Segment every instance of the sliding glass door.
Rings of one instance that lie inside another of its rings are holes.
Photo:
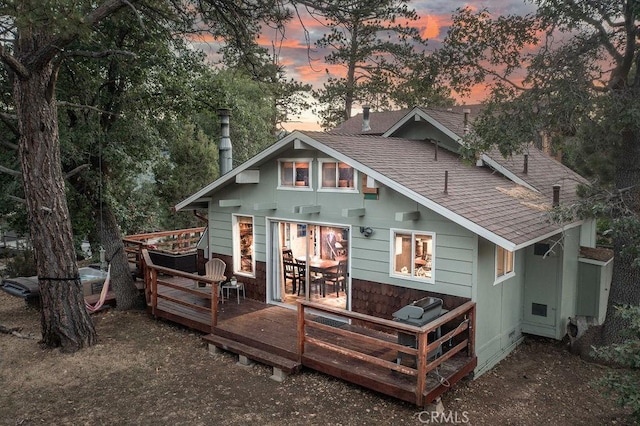
[[[312,301],[344,309],[349,309],[350,282],[348,278],[349,264],[350,227],[317,223],[271,220],[269,225],[271,246],[268,278],[267,282],[269,302],[293,306],[300,299]]]

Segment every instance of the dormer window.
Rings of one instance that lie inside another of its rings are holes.
[[[325,160],[320,160],[320,175],[321,189],[356,190],[356,174],[354,169],[350,166],[344,163],[340,162]]]
[[[290,188],[307,189],[311,188],[311,175],[310,170],[311,164],[311,160],[280,160],[279,187],[284,188]]]

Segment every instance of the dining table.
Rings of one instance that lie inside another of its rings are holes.
[[[325,273],[330,270],[336,268],[339,262],[336,260],[317,258],[311,258],[308,264],[310,272],[321,273]],[[296,258],[296,261],[302,264],[307,264],[307,259],[303,256]]]
[[[318,291],[324,298],[325,292],[325,284],[323,276],[333,270],[336,270],[339,262],[336,260],[317,258],[310,258],[308,265],[311,280],[319,283]],[[307,265],[307,258],[303,256],[301,257],[296,257],[296,261],[301,264]]]

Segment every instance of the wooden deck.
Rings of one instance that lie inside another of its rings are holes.
[[[422,327],[417,327],[308,302],[298,303],[298,311],[243,298],[238,305],[235,298],[222,302],[218,300],[216,283],[205,289],[195,287],[196,282],[207,282],[206,278],[153,265],[145,271],[146,292],[150,313],[159,318],[163,318],[206,333],[203,339],[211,345],[272,366],[286,373],[296,372],[302,367],[310,368],[396,398],[422,406],[431,402],[464,377],[473,371],[477,362],[474,351],[475,303],[469,302]],[[397,343],[400,333],[415,335],[416,348]],[[442,338],[436,339],[426,337],[436,329],[442,331]],[[439,348],[441,352],[437,358],[426,359]],[[398,361],[399,353],[406,354]]]

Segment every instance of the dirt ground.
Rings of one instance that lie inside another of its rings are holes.
[[[603,373],[605,367],[587,363],[572,355],[559,343],[543,339],[529,339],[495,368],[474,381],[464,381],[443,397],[444,416],[433,418],[416,407],[306,369],[280,383],[270,380],[271,369],[258,364],[248,367],[237,366],[235,355],[227,353],[216,355],[209,354],[198,333],[151,318],[143,312],[104,311],[93,316],[99,335],[100,344],[74,354],[63,354],[58,350],[42,350],[38,344],[40,329],[38,312],[23,302],[0,291],[0,326],[21,328],[21,334],[34,336],[28,339],[0,333],[0,425],[64,424],[80,424],[299,425],[406,425],[451,423],[481,425],[576,425],[631,424],[625,412],[591,386],[590,381]]]

